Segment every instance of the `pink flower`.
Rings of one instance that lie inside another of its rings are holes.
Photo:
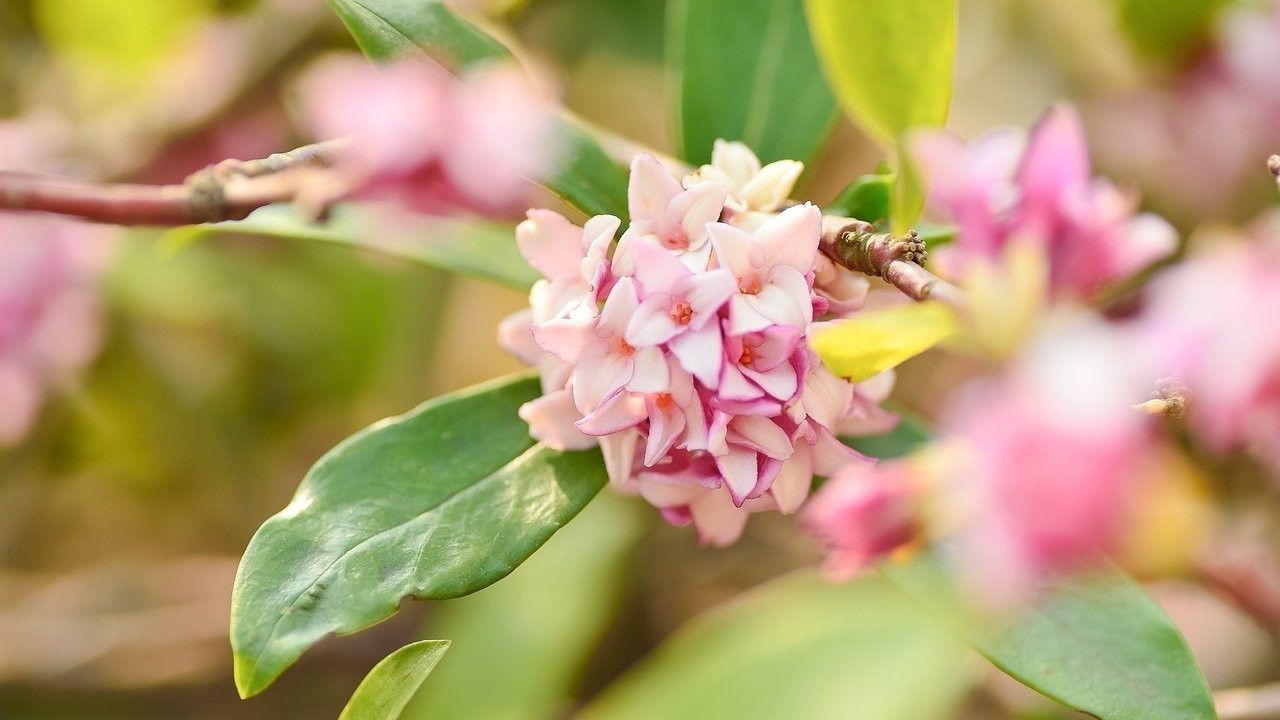
[[[916,138],[915,153],[931,180],[930,194],[932,206],[959,226],[956,243],[936,253],[939,264],[950,274],[964,274],[975,261],[997,258],[1011,242],[1030,242],[1048,257],[1051,292],[1058,297],[1087,298],[1108,282],[1125,278],[1175,249],[1175,231],[1164,221],[1150,214],[1136,214],[1136,199],[1102,179],[1091,178],[1087,149],[1078,116],[1067,106],[1054,106],[1025,139],[1016,130],[997,131],[968,145],[946,134],[926,134]]]
[[[825,566],[828,575],[837,580],[849,579],[872,563],[911,543],[921,533],[920,502],[921,490],[917,473],[907,461],[899,460],[881,463],[873,468],[855,465],[847,466],[829,479],[805,511],[802,519],[806,527],[826,544],[829,550]]]
[[[545,171],[553,157],[553,123],[549,103],[531,88],[519,69],[502,65],[488,66],[460,81],[430,60],[416,59],[375,66],[353,56],[335,56],[320,61],[304,76],[301,86],[304,109],[313,132],[320,138],[351,137],[352,146],[343,153],[338,166],[349,174],[361,197],[397,200],[422,213],[441,214],[466,210],[493,215],[506,215],[527,204],[532,192],[528,179]]]
[[[90,361],[99,346],[102,319],[94,285],[111,247],[108,241],[114,230],[36,216],[0,213],[0,447],[12,445],[26,437],[49,390]]]
[[[552,212],[533,211],[517,231],[521,252],[544,276],[531,293],[532,310],[503,323],[499,334],[509,351],[542,371],[544,396],[521,409],[534,437],[558,449],[576,449],[598,441],[613,485],[646,498],[672,523],[694,523],[702,542],[723,546],[737,540],[751,511],[796,512],[808,495],[813,477],[868,460],[837,441],[833,429],[866,409],[856,388],[826,371],[804,341],[820,301],[813,288],[821,212],[811,205],[794,207],[761,224],[751,233],[720,222],[728,191],[722,183],[699,182],[684,190],[652,157],[640,156],[633,162],[630,193],[633,222],[613,247],[617,219],[594,217],[580,230]]]
[[[1138,321],[1147,352],[1159,360],[1161,374],[1169,374],[1188,385],[1190,399],[1186,419],[1195,436],[1219,453],[1247,449],[1265,461],[1280,478],[1280,335],[1271,329],[1270,321],[1280,312],[1280,234],[1276,216],[1251,241],[1238,239],[1213,245],[1191,259],[1157,276],[1150,285],[1148,304]]]

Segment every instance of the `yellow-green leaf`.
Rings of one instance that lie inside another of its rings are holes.
[[[425,679],[429,675],[451,644],[446,640],[424,640],[401,648],[379,662],[363,680],[337,720],[397,720],[405,706]]]
[[[916,173],[908,165],[902,145],[906,131],[919,127],[941,127],[946,120],[951,98],[956,40],[956,0],[806,0],[806,9],[815,45],[826,75],[843,107],[853,120],[884,147],[898,152],[901,171],[893,217],[894,230],[901,231],[916,220],[923,203],[923,188]]]
[[[867,379],[927,350],[957,332],[959,325],[955,312],[938,303],[919,303],[862,313],[849,320],[835,322],[815,335],[810,342],[825,364],[837,375],[856,382]]]

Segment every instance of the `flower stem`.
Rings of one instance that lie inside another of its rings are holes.
[[[924,241],[913,231],[901,236],[875,232],[872,226],[864,221],[837,216],[824,216],[820,250],[838,264],[848,269],[883,279],[914,300],[919,301],[932,300],[941,302],[959,310],[967,308],[967,301],[962,290],[934,275],[921,265],[928,257]]]

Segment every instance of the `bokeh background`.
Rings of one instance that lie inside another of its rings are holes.
[[[449,637],[455,644],[407,718],[548,718],[564,716],[693,615],[788,569],[815,564],[819,550],[782,516],[756,515],[743,541],[730,550],[700,550],[690,530],[670,528],[638,501],[603,496],[511,578],[470,598],[445,604],[405,603],[399,616],[366,634],[322,642],[268,692],[246,703],[236,699],[226,636],[231,584],[239,554],[260,522],[284,505],[311,462],[349,433],[436,395],[516,369],[493,340],[496,322],[526,302],[519,294],[351,248],[260,237],[223,236],[182,245],[151,229],[94,235],[100,255],[101,349],[84,371],[61,380],[23,441],[0,451],[0,720],[335,717],[366,670],[393,648],[418,637]],[[1272,2],[1172,0],[1164,5],[1116,0],[962,0],[958,71],[950,128],[969,138],[1003,124],[1029,125],[1055,100],[1067,99],[1082,109],[1097,169],[1138,190],[1187,237],[1215,223],[1245,223],[1278,199],[1261,161],[1280,148],[1280,13]],[[294,81],[315,57],[354,46],[322,0],[0,0],[0,167],[39,147],[45,171],[93,179],[172,183],[218,159],[260,157],[311,141],[295,128]],[[511,44],[575,113],[604,128],[662,151],[670,148],[663,64],[664,0],[518,0],[467,4],[470,15]],[[1188,636],[1216,688],[1262,682],[1277,674],[1272,637],[1193,584],[1169,581],[1155,589]],[[845,123],[807,174],[799,196],[822,203],[883,159],[876,147]],[[904,367],[894,402],[927,417],[964,365],[925,358]],[[995,676],[961,712],[966,717],[1067,717]]]

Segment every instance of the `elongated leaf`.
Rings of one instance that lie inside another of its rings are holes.
[[[351,204],[335,208],[330,219],[323,222],[311,222],[301,217],[288,204],[260,208],[243,221],[183,227],[168,231],[161,242],[175,248],[207,237],[227,234],[245,234],[323,242],[351,246],[497,283],[518,290],[527,290],[540,276],[519,255],[511,225],[487,221],[425,218],[397,223],[392,230],[381,229],[376,212]]]
[[[445,65],[458,69],[477,61],[509,57],[509,52],[503,45],[453,13],[442,0],[327,0],[346,26],[363,52],[370,58],[384,60],[424,50]]]
[[[328,0],[349,29],[366,55],[377,60],[386,60],[419,52],[424,52],[458,71],[475,62],[512,57],[504,46],[454,13],[442,0]],[[545,176],[533,180],[587,215],[611,214],[627,220],[627,175],[588,133],[568,119],[558,118],[560,162]]]
[[[379,662],[362,681],[337,720],[397,720],[414,693],[435,667],[450,645],[450,640],[424,640],[401,648]]]
[[[904,231],[917,219],[923,204],[923,184],[902,146],[905,132],[916,127],[941,127],[947,118],[951,95],[956,39],[956,0],[806,0],[809,22],[822,65],[847,113],[869,134],[888,149],[898,149],[899,179],[893,211],[893,225],[896,232]]]
[[[476,594],[443,604],[428,624],[427,635],[451,637],[455,644],[449,660],[402,714],[405,720],[435,720],[441,718],[483,718],[487,720],[538,720],[564,717],[583,669],[613,617],[626,585],[627,560],[642,527],[643,508],[631,498],[608,492],[601,495],[524,564],[504,580]]]
[[[916,610],[904,595],[881,578],[868,576],[843,585],[830,585],[811,573],[800,573],[768,584],[687,624],[638,667],[609,689],[580,716],[584,720],[735,718],[741,720],[788,718],[882,720],[926,720],[944,718],[969,684],[972,669],[962,645]]]
[[[539,383],[532,377],[499,380],[428,402],[408,414],[377,423],[333,448],[310,470],[290,504],[260,528],[242,558],[233,593],[231,631],[237,687],[246,698],[264,689],[308,647],[329,633],[353,633],[390,616],[402,598],[446,599],[471,593],[503,578],[578,512],[602,487],[606,478],[598,451],[561,454],[531,443],[526,424],[515,415],[519,405],[539,395]]]
[[[1206,720],[1216,717],[1209,689],[1186,643],[1170,619],[1144,590],[1120,571],[1103,563],[1095,574],[1062,579],[1046,590],[1038,602],[1012,619],[994,627],[989,620],[982,620],[957,599],[957,592],[937,562],[927,558],[906,565],[884,564],[880,572],[939,617],[949,617],[971,645],[999,668],[1031,688],[1067,706],[1106,720]]]
[[[881,435],[850,437],[842,438],[842,442],[868,456],[883,459],[891,459],[906,456],[934,438],[935,433],[923,419],[911,413],[886,405],[886,409],[900,413],[900,422],[891,432]]]
[[[896,179],[896,173],[862,175],[847,186],[836,199],[823,210],[825,214],[840,215],[865,221],[874,224],[886,223],[890,216],[893,191]]]
[[[1008,674],[1050,698],[1104,720],[1208,720],[1216,717],[1210,690],[1183,637],[1164,612],[1138,585],[1117,571],[1093,578],[1064,581],[1055,587],[1047,600],[1002,632],[977,638],[975,648]]]
[[[805,21],[803,0],[677,0],[668,5],[668,62],[672,78],[676,81],[672,99],[681,157],[695,164],[708,163],[715,139],[740,140],[752,148],[764,162],[782,159],[809,160],[823,142],[836,117],[836,103],[822,76]]]
[[[810,344],[830,369],[837,375],[857,382],[867,379],[927,350],[958,331],[958,321],[951,309],[937,303],[917,303],[861,313],[850,319],[833,322],[810,339]]]

